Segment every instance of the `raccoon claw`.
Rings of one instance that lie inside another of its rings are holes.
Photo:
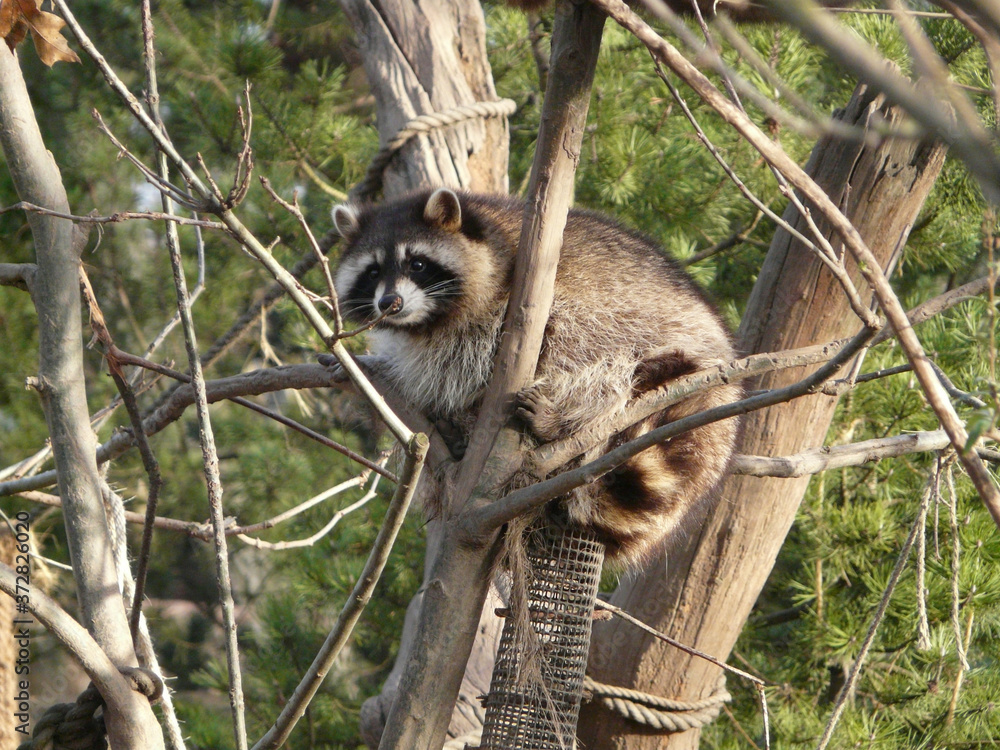
[[[332,370],[332,377],[335,382],[346,382],[349,378],[340,363],[334,355],[326,353],[318,355],[317,360],[320,365]]]
[[[534,435],[543,443],[552,441],[561,435],[562,423],[554,403],[536,387],[532,386],[521,391],[517,396],[515,414],[528,425]]]
[[[463,458],[468,447],[468,436],[459,424],[451,420],[445,419],[440,419],[435,422],[435,427],[445,443],[453,459],[458,461]]]

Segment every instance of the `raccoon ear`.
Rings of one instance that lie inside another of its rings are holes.
[[[344,239],[349,240],[353,238],[357,233],[359,226],[357,209],[352,204],[339,204],[334,207],[332,211],[332,215],[335,227],[337,231]]]
[[[450,232],[455,232],[460,229],[462,222],[460,201],[456,193],[448,188],[438,188],[429,197],[423,212],[424,219],[431,225]]]

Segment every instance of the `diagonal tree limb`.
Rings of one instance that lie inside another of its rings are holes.
[[[532,378],[551,301],[561,237],[571,199],[592,84],[605,18],[589,4],[563,1],[557,5],[552,47],[552,61],[525,215],[502,342],[480,414],[444,513],[458,511],[446,524],[441,545],[424,587],[424,600],[407,670],[402,677],[379,747],[436,750],[442,746],[488,588],[497,534],[478,526],[468,510],[488,502],[500,481],[510,474],[520,447],[520,434],[504,427],[513,395]]]
[[[620,0],[592,0],[647,46],[656,59],[669,67],[763,156],[766,161],[781,172],[837,233],[873,291],[878,303],[895,331],[901,346],[931,406],[960,456],[961,461],[996,524],[1000,527],[1000,494],[982,460],[973,452],[967,452],[968,433],[951,404],[879,263],[855,228],[838,207],[804,170],[732,103],[691,63]],[[776,4],[777,12],[799,3]],[[655,10],[656,0],[648,0]]]

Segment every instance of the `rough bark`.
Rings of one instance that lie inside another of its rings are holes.
[[[356,32],[371,90],[376,100],[380,141],[386,144],[411,118],[463,105],[497,99],[485,47],[485,23],[481,5],[475,0],[435,0],[418,3],[395,0],[340,0]],[[485,192],[507,192],[508,135],[505,118],[487,118],[436,131],[411,140],[391,162],[384,175],[384,194],[389,197],[422,187],[443,185]]]
[[[803,496],[809,477],[782,479],[732,476],[721,489],[719,501],[699,531],[670,551],[668,577],[662,560],[617,590],[613,602],[679,640],[723,659],[728,656],[774,563]],[[944,148],[936,144],[888,141],[873,149],[856,144],[823,140],[815,148],[807,170],[847,214],[885,268],[891,268],[943,163]],[[852,334],[861,329],[837,283],[820,263],[784,231],[778,230],[750,300],[738,338],[745,352],[759,352],[804,346]],[[694,699],[710,694],[718,675],[718,668],[681,652],[656,645],[617,620],[596,627],[590,672],[599,681],[630,686],[670,697]],[[770,408],[747,418],[743,452],[770,455],[794,453],[823,443],[837,399],[819,394]],[[697,748],[698,730],[667,737],[650,735],[590,704],[581,716],[580,737],[591,748]],[[888,121],[900,120],[900,114],[861,86],[841,118],[862,125],[878,110]],[[762,388],[780,387],[800,378],[803,371],[792,370],[767,376],[756,384]],[[808,236],[805,221],[791,206],[784,217]],[[863,295],[868,293],[856,269],[850,269]],[[829,238],[834,234],[820,225]]]
[[[100,489],[95,438],[90,426],[83,371],[83,349],[78,250],[74,246],[73,224],[67,220],[30,213],[28,219],[36,248],[37,268],[32,296],[39,319],[39,364],[38,387],[52,443],[60,495],[63,499],[67,538],[75,576],[82,623],[116,666],[136,665],[123,602],[119,591]],[[4,45],[0,45],[0,143],[20,199],[63,213],[70,213],[59,170],[43,143],[15,55]],[[109,704],[105,713],[110,743],[117,748],[162,748],[162,734],[146,698],[131,692],[124,702],[105,696]]]

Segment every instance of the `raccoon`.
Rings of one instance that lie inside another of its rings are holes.
[[[383,316],[367,335],[372,356],[367,361],[407,399],[434,419],[469,426],[491,374],[507,304],[524,208],[523,201],[508,197],[462,193],[442,188],[374,206],[337,205],[332,216],[345,242],[334,283],[346,316],[364,322]],[[622,412],[631,399],[687,373],[731,360],[735,353],[725,324],[691,279],[649,239],[600,214],[579,210],[569,211],[555,282],[554,298],[533,383],[518,396],[518,412],[540,443],[560,439],[586,427],[600,427]],[[558,502],[562,515],[593,530],[606,545],[609,559],[632,565],[650,556],[679,525],[684,515],[711,492],[725,472],[737,442],[738,420],[730,419],[696,429],[642,452],[592,485],[580,488]],[[610,438],[594,456],[668,422],[741,397],[739,386],[724,385],[694,395]]]

